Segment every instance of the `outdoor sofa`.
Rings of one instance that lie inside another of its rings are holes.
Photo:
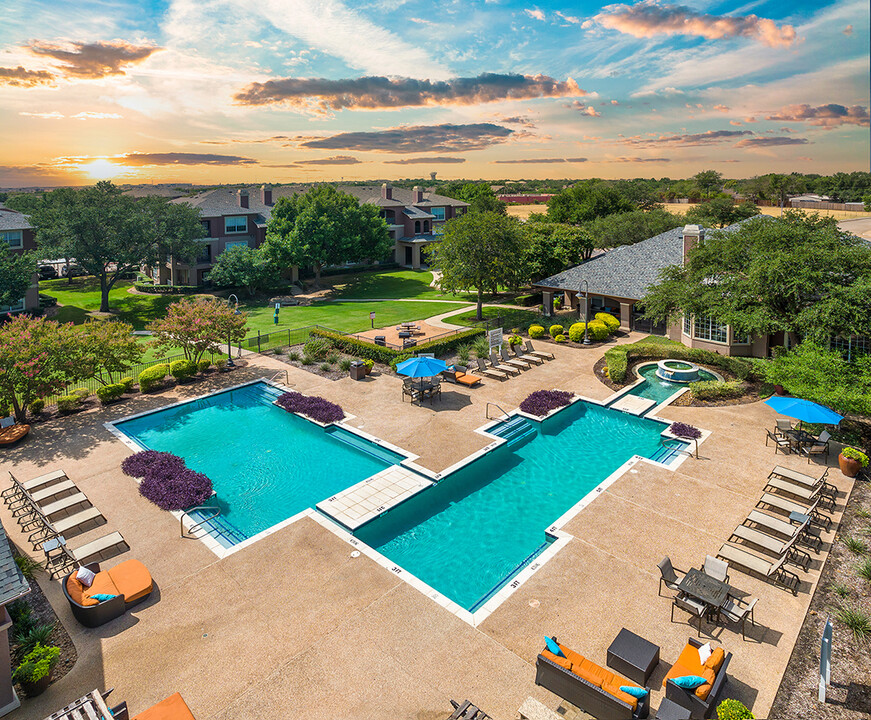
[[[690,711],[692,719],[701,719],[710,717],[727,682],[727,668],[732,657],[732,653],[727,653],[720,647],[714,649],[712,654],[702,665],[698,650],[704,644],[699,640],[691,637],[677,660],[668,672],[663,682],[666,694],[666,698]],[[684,689],[675,684],[671,679],[691,675],[705,677],[708,682],[694,690]]]
[[[650,689],[642,701],[619,690],[619,686],[637,686],[637,684],[596,664],[577,653],[558,643],[566,657],[558,657],[545,648],[537,657],[535,683],[543,687],[600,720],[638,720],[649,717]]]
[[[96,574],[92,585],[86,588],[76,577],[77,568],[63,579],[62,584],[64,593],[77,620],[86,627],[97,627],[123,615],[129,608],[146,600],[153,590],[153,581],[145,565],[135,559],[129,559],[108,570],[101,571],[98,563],[93,563],[85,566]],[[91,596],[97,594],[115,595],[112,599],[100,602]]]
[[[29,432],[31,428],[29,424],[13,423],[0,427],[0,446],[12,445],[23,439]]]

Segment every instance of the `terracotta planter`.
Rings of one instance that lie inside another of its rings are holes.
[[[839,465],[842,472],[845,476],[853,478],[857,475],[862,466],[859,460],[846,457],[842,454],[839,454],[838,459]]]
[[[777,396],[783,396],[786,394],[785,390],[782,385],[775,385],[774,387],[774,391]]]
[[[20,683],[25,693],[29,697],[35,697],[43,693],[49,687],[51,680],[52,672],[50,671],[46,676],[35,682],[29,682],[21,681]]]
[[[368,366],[369,365],[364,365],[364,374],[368,376],[371,373],[372,367]]]

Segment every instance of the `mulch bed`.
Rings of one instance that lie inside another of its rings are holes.
[[[337,380],[349,376],[349,371],[340,369],[339,363],[344,359],[354,361],[360,358],[331,349],[327,355],[337,355],[337,362],[330,363],[326,360],[316,360],[310,364],[303,364],[301,360],[304,355],[303,344],[278,348],[262,353],[292,366],[330,380]],[[392,372],[389,366],[375,363],[369,377],[379,374],[388,374]],[[293,361],[290,356],[294,353],[300,358]],[[326,370],[321,367],[326,362],[331,366]]]
[[[871,484],[857,480],[842,519],[837,539],[825,565],[769,715],[769,720],[794,720],[798,718],[812,718],[822,720],[857,720],[871,716],[871,669],[868,640],[857,640],[836,616],[838,609],[846,603],[871,615],[871,582],[857,575],[857,565],[862,558],[849,550],[840,540],[847,536],[861,538],[871,545],[871,519],[863,514],[871,512]],[[820,647],[823,628],[828,617],[833,622],[832,683],[827,689],[827,699],[825,705],[818,702]],[[835,592],[836,588],[847,596],[843,597]]]

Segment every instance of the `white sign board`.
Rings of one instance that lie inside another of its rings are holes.
[[[503,328],[500,327],[489,331],[488,336],[489,341],[489,345],[490,349],[500,347],[503,343]]]
[[[832,624],[828,619],[823,631],[821,643],[820,669],[819,688],[819,693],[818,697],[819,701],[824,703],[826,700],[826,687],[831,681],[831,659],[832,637]]]

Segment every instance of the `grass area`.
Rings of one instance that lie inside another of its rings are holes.
[[[337,299],[402,299],[467,300],[473,299],[472,295],[467,294],[455,295],[441,293],[438,289],[431,287],[433,272],[421,270],[393,270],[350,274],[328,278],[334,288],[333,297]]]
[[[502,324],[505,329],[518,328],[525,331],[531,324],[540,323],[546,328],[554,324],[561,324],[566,327],[578,321],[576,311],[566,311],[556,314],[550,318],[544,317],[536,310],[526,310],[492,307],[484,307],[481,312],[485,320],[490,321],[502,318]],[[478,323],[475,308],[470,311],[452,316],[444,321],[449,324],[463,326],[474,326]]]

